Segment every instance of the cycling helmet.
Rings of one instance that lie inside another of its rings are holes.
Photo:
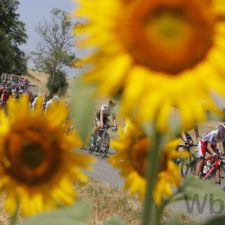
[[[223,125],[219,125],[217,129],[219,132],[224,133],[225,133],[225,126]]]

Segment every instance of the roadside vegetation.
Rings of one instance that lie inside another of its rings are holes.
[[[83,186],[79,186],[77,189],[79,198],[85,198],[91,200],[92,204],[92,213],[88,225],[101,225],[105,221],[110,218],[114,216],[119,216],[125,219],[125,223],[128,225],[139,225],[142,217],[142,206],[138,200],[131,197],[127,194],[118,188],[111,186],[107,183],[100,182],[93,179],[91,179],[87,185]],[[187,215],[183,213],[179,213],[173,212],[169,209],[166,209],[162,216],[162,223],[166,225],[171,221],[176,221],[176,225],[182,224],[183,225],[198,225],[198,223],[194,221]]]

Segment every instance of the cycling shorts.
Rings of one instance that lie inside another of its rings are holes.
[[[104,125],[109,123],[110,121],[107,117],[103,117],[103,123]],[[96,125],[99,121],[100,123],[100,118],[96,116],[95,119],[95,120]]]
[[[201,139],[198,144],[198,157],[201,158],[205,158],[205,156],[207,148],[207,142],[203,142]]]
[[[200,140],[198,144],[198,158],[205,158],[205,155],[207,151],[207,146],[208,142],[203,142],[205,141]],[[212,148],[216,154],[219,154],[219,150],[215,148],[217,147],[213,145],[211,145]]]

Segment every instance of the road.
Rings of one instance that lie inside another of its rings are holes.
[[[211,206],[209,202],[204,203],[203,201],[200,201],[198,206],[198,203],[193,205],[194,206],[192,209],[192,202],[189,201],[188,203],[184,201],[180,201],[169,205],[169,210],[170,210],[177,213],[186,215],[190,217],[194,220],[202,223],[209,219],[219,215],[225,215],[225,204],[224,202],[216,201]],[[104,159],[100,156],[95,156],[96,158],[96,163],[93,164],[94,170],[90,172],[87,172],[88,175],[93,178],[97,180],[109,183],[111,186],[116,187],[122,188],[124,182],[122,178],[120,176],[118,170],[117,170],[110,165],[104,157]]]
[[[111,186],[116,187],[122,187],[124,182],[123,183],[123,179],[120,176],[117,170],[110,165],[107,161],[107,158],[103,158],[100,156],[96,156],[96,161],[93,165],[93,171],[89,172],[88,170],[87,173],[88,175],[97,180],[106,182],[110,184]],[[95,155],[94,153],[93,155]]]

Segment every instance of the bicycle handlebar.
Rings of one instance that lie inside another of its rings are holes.
[[[190,149],[192,147],[197,147],[197,144],[190,144],[186,145],[184,144],[180,144],[177,146],[177,150],[179,148]]]

